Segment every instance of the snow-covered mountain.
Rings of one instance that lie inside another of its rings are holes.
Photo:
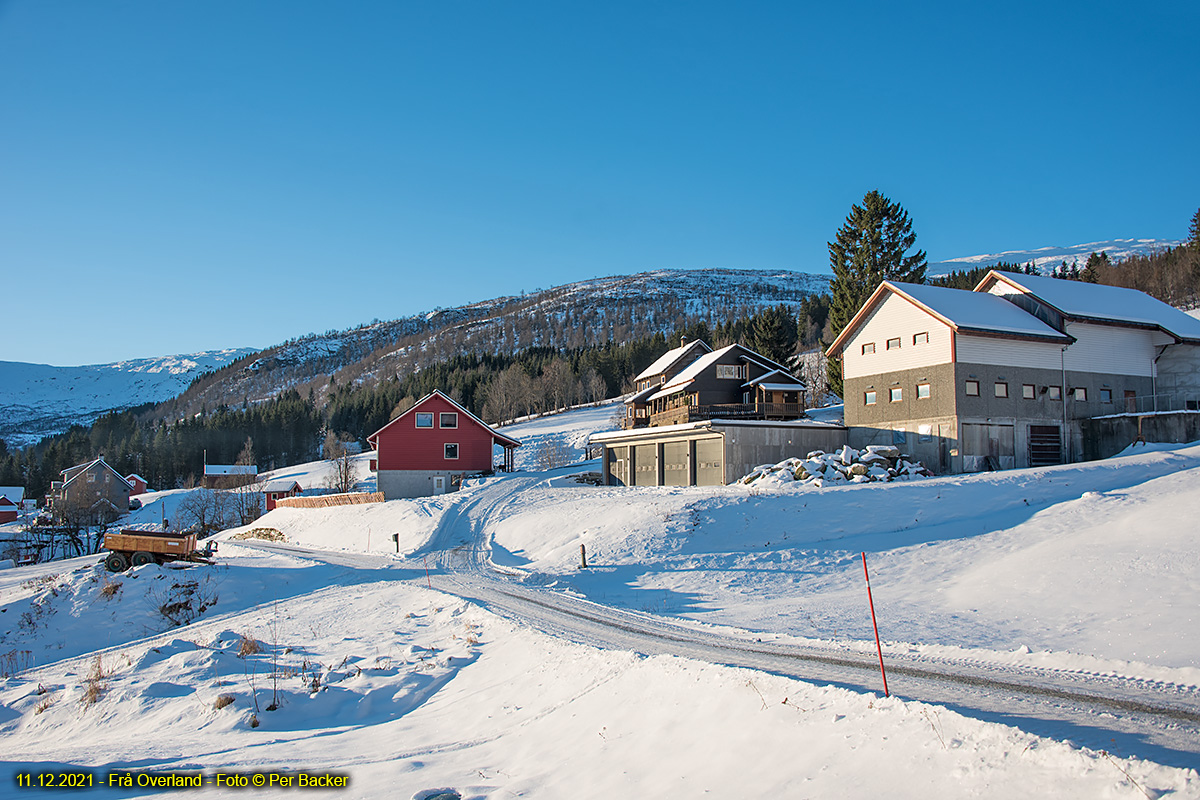
[[[109,364],[67,367],[0,361],[0,435],[11,447],[32,444],[43,436],[65,430],[73,424],[88,424],[103,412],[169,399],[184,391],[198,375],[220,368],[256,351],[248,347],[183,355],[123,361]]]
[[[1113,262],[1137,255],[1148,255],[1154,252],[1178,246],[1182,243],[1176,240],[1148,239],[1114,239],[1063,247],[1055,246],[962,257],[939,262],[930,262],[927,273],[931,275],[944,275],[954,271],[963,271],[985,266],[991,266],[1001,262],[1022,265],[1032,262],[1043,271],[1048,271],[1065,261],[1069,264],[1076,263],[1082,267],[1091,253],[1106,252]]]
[[[670,332],[686,319],[704,319],[710,324],[779,303],[795,307],[810,295],[828,292],[830,276],[793,271],[713,268],[698,270],[663,270],[586,280],[534,292],[367,324],[353,329],[301,337],[261,351],[238,349],[80,367],[60,367],[0,361],[0,436],[11,446],[25,445],[75,424],[87,424],[104,412],[177,397],[205,372],[218,371],[183,396],[174,411],[183,414],[199,406],[263,399],[311,380],[337,372],[339,381],[371,381],[411,371],[461,352],[506,353],[532,346],[567,348],[624,340],[656,331]],[[1021,264],[1032,262],[1048,270],[1065,260],[1083,262],[1089,253],[1105,251],[1113,261],[1178,245],[1177,241],[1154,239],[1117,239],[1065,247],[1051,247],[963,257],[929,264],[930,276],[1002,262]]]

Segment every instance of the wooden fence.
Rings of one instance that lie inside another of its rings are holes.
[[[361,492],[300,497],[282,498],[276,501],[277,507],[317,508],[383,502],[384,498],[382,492],[366,493]]]

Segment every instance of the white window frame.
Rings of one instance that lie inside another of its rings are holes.
[[[438,421],[439,428],[456,429],[458,428],[458,412],[439,412]],[[449,425],[445,424],[446,418],[450,418],[453,423]]]
[[[920,400],[923,399],[931,399],[931,383],[921,383],[916,386],[916,399]]]
[[[434,425],[434,416],[433,412],[415,412],[414,419],[415,427],[419,429],[433,429]],[[422,418],[428,418],[428,424],[422,424]]]
[[[866,390],[864,393],[864,405],[875,405],[877,402],[877,394],[876,390]]]
[[[899,386],[895,386],[890,388],[889,394],[890,402],[894,403],[903,401],[903,388]]]
[[[456,442],[446,442],[444,445],[444,460],[459,460],[460,456],[460,445]],[[454,456],[449,456],[449,448],[454,447]]]
[[[744,365],[738,365],[718,364],[716,367],[716,377],[719,379],[740,379],[744,378]]]

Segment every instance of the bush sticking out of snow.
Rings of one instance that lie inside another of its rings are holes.
[[[920,477],[928,477],[932,474],[919,462],[909,461],[896,447],[871,445],[859,452],[845,445],[833,454],[820,451],[809,452],[805,459],[791,458],[773,465],[760,465],[739,480],[740,484],[760,486],[798,484],[820,488],[827,484],[876,482],[880,481],[909,480]]]

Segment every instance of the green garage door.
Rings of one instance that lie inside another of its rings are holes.
[[[707,486],[724,485],[723,440],[718,437],[695,440],[696,485]]]
[[[689,458],[690,442],[686,441],[663,443],[663,470],[664,485],[671,486],[690,486],[690,469]]]
[[[635,475],[633,483],[637,486],[658,486],[657,463],[657,444],[648,444],[646,445],[637,445],[633,448],[634,454]]]

